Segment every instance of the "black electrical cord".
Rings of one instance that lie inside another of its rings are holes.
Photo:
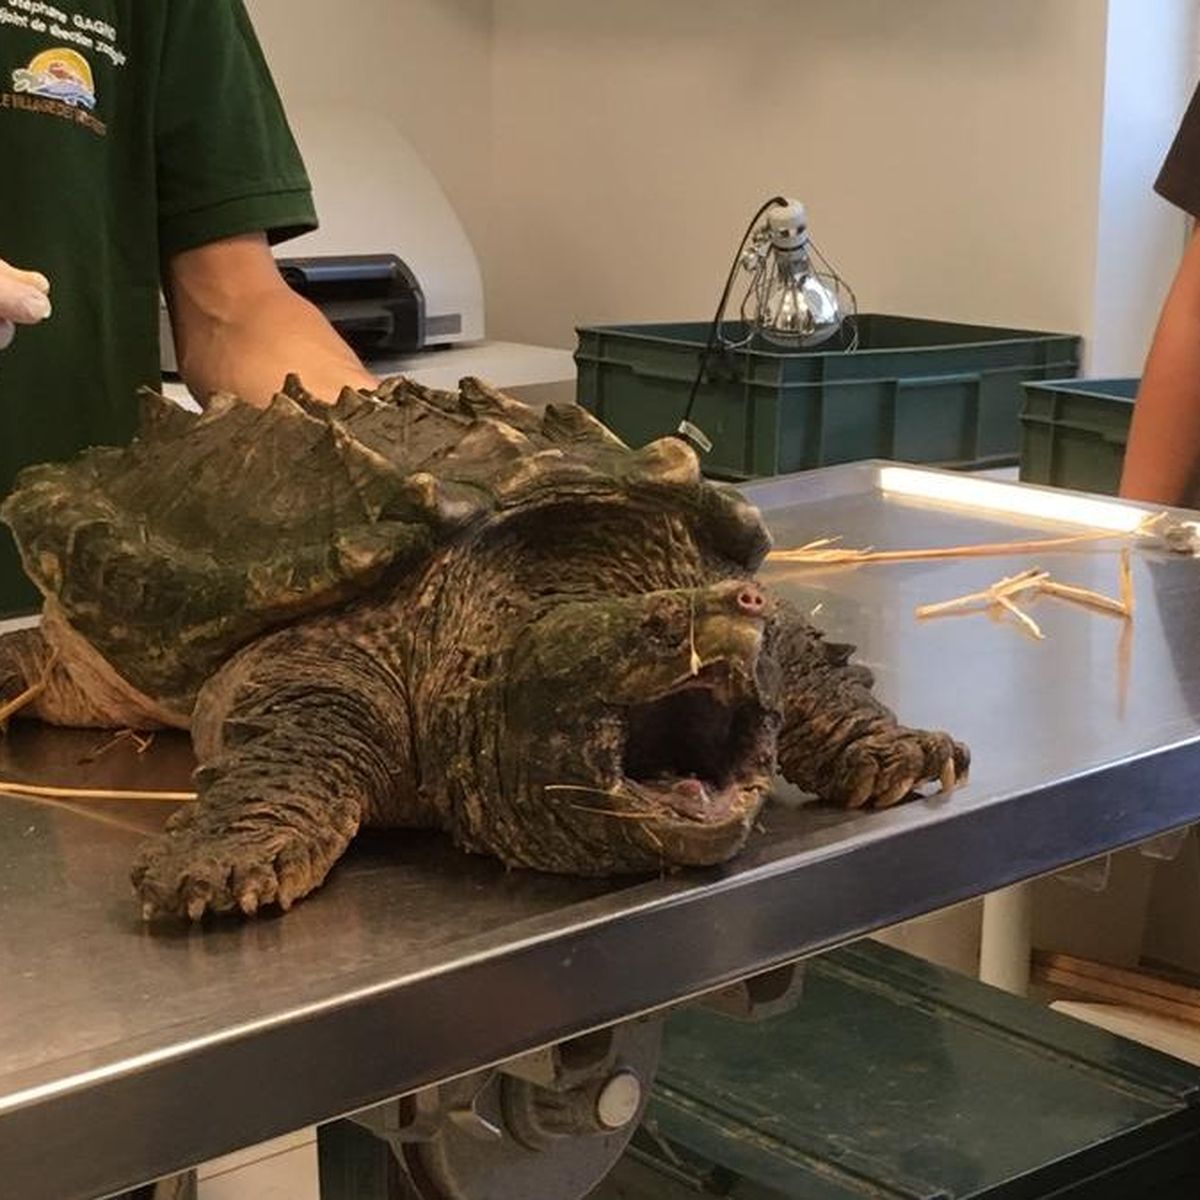
[[[696,374],[692,383],[685,412],[675,435],[695,444],[693,436],[689,436],[692,416],[699,387],[718,338],[729,296],[741,262],[741,257],[746,243],[762,217],[772,206],[788,204],[786,198],[774,196],[763,203],[752,217],[738,245],[710,327],[707,342],[701,356]]]

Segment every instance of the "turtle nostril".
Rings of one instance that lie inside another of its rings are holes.
[[[760,589],[753,585],[747,584],[739,591],[736,598],[737,607],[743,612],[752,615],[759,615],[765,607],[765,598]]]

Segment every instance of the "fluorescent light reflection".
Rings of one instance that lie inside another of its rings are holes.
[[[879,468],[880,488],[887,493],[982,510],[1017,515],[1121,533],[1132,533],[1142,525],[1148,515],[1145,509],[1120,502],[954,473],[927,471],[907,467],[890,466]]]

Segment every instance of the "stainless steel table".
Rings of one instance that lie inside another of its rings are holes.
[[[1139,608],[1133,625],[1049,599],[1033,609],[1047,641],[981,615],[917,623],[913,606],[985,586],[1033,560],[993,558],[767,572],[774,586],[812,610],[832,637],[854,640],[906,722],[949,728],[974,749],[972,781],[956,793],[873,814],[776,807],[742,858],[726,867],[647,881],[589,882],[516,873],[458,854],[437,836],[363,837],[319,894],[286,917],[161,934],[142,927],[125,878],[136,838],[162,823],[164,808],[127,802],[54,805],[0,797],[0,1197],[58,1200],[95,1196],[620,1018],[636,1014],[881,927],[1200,819],[1200,562],[1152,551],[1135,563]],[[782,545],[840,533],[850,545],[929,546],[1063,532],[1047,522],[973,514],[881,494],[878,467],[864,463],[751,487]],[[190,757],[183,741],[161,736],[146,757],[114,750],[89,766],[79,762],[97,736],[17,725],[0,752],[0,776],[55,783],[164,788],[186,786]],[[1065,580],[1115,592],[1116,554],[1078,550],[1035,557]]]

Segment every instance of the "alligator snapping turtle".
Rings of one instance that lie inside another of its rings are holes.
[[[333,407],[313,400],[293,377],[265,411],[219,395],[199,415],[145,393],[141,432],[129,447],[90,449],[72,463],[27,468],[1,511],[45,600],[42,628],[0,638],[0,699],[45,680],[24,715],[69,726],[190,728],[198,760],[197,794],[140,853],[132,873],[147,918],[289,906],[319,885],[361,825],[441,828],[466,850],[493,854],[510,865],[591,876],[724,861],[743,847],[775,770],[830,803],[894,804],[927,780],[949,786],[967,767],[967,752],[944,734],[904,729],[871,693],[871,674],[751,579],[770,544],[760,513],[732,488],[703,480],[694,450],[672,437],[633,451],[579,406],[533,409],[470,378],[453,394],[391,379],[373,393],[346,390]]]

